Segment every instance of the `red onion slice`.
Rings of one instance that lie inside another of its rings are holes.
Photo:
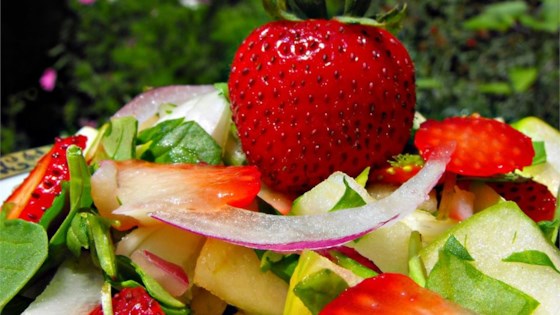
[[[235,244],[257,249],[265,249],[277,251],[295,251],[307,249],[321,249],[340,245],[388,224],[394,223],[411,213],[423,202],[427,199],[430,192],[444,172],[451,155],[453,148],[447,147],[434,152],[421,171],[393,193],[387,197],[363,206],[315,215],[295,216],[272,215],[231,207],[225,207],[215,211],[208,211],[204,212],[175,207],[169,203],[167,207],[153,205],[142,205],[147,208],[154,206],[155,211],[149,214],[154,218],[182,229]]]
[[[193,98],[215,90],[214,85],[176,85],[172,86],[169,86],[154,88],[137,96],[115,113],[112,117],[134,116],[140,124],[152,117],[158,112],[160,105],[168,103],[179,105]]]

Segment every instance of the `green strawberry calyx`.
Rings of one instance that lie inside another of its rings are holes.
[[[406,9],[406,5],[397,5],[389,11],[377,14],[371,10],[373,0],[346,0],[343,8],[333,11],[343,11],[341,12],[331,12],[326,0],[263,0],[263,4],[266,11],[274,18],[278,20],[297,21],[308,19],[334,19],[346,24],[360,24],[383,28],[391,32],[397,31],[401,28]]]

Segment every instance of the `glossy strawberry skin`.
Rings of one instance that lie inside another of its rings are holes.
[[[507,173],[522,168],[531,164],[535,153],[533,148],[531,139],[505,123],[492,119],[476,116],[450,117],[442,121],[428,120],[422,124],[416,133],[414,142],[423,158],[427,159],[436,148],[450,142],[455,142],[456,146],[450,162],[447,167],[447,171],[466,176],[490,176]]]
[[[302,192],[309,189],[337,169],[354,177],[367,166],[380,165],[392,156],[400,153],[409,137],[415,105],[415,88],[414,67],[406,50],[398,40],[385,30],[357,24],[343,24],[334,20],[308,20],[299,22],[280,21],[268,23],[252,32],[239,48],[234,59],[228,84],[234,121],[238,129],[243,148],[250,163],[258,166],[263,173],[263,180],[271,188],[282,191]]]
[[[9,213],[9,218],[20,218],[32,222],[38,222],[41,218],[43,214],[52,204],[54,198],[60,194],[61,190],[61,182],[69,180],[69,172],[66,157],[66,150],[71,145],[76,145],[83,149],[85,148],[87,137],[80,135],[63,138],[56,138],[53,146],[50,151],[43,156],[29,175],[24,181],[8,198],[4,203],[10,203],[14,206]]]
[[[489,183],[490,186],[500,195],[507,200],[516,202],[521,209],[531,218],[536,222],[549,220],[553,220],[555,215],[557,199],[553,195],[546,186],[531,180],[520,182],[501,182]]]
[[[454,314],[467,314],[468,312],[464,310],[433,292],[420,286],[405,275],[393,273],[386,273],[371,278],[367,278],[357,285],[349,288],[344,291],[321,311],[318,315],[340,315],[361,314],[406,315],[421,314],[426,315],[431,314],[435,315]]]
[[[163,315],[165,314],[159,303],[150,296],[148,294],[144,288],[140,287],[134,288],[125,288],[113,296],[112,302],[113,306],[113,315]],[[89,315],[103,315],[101,304],[89,313]]]

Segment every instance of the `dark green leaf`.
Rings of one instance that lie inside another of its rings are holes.
[[[61,215],[67,207],[68,203],[68,198],[69,182],[63,181],[61,184],[61,193],[53,199],[53,204],[45,211],[44,215],[40,218],[39,224],[43,226],[45,230],[49,231],[49,228],[53,222],[57,219],[61,219]]]
[[[70,176],[70,186],[69,190],[70,198],[70,208],[77,210],[92,207],[93,201],[91,194],[91,180],[90,182],[91,175],[81,149],[73,144],[67,151],[67,159]]]
[[[194,121],[183,122],[183,119],[176,119],[163,122],[140,133],[139,140],[140,144],[150,143],[149,148],[142,154],[142,159],[163,163],[196,163],[203,162],[215,165],[221,163],[221,157],[222,151],[220,147],[208,133]]]
[[[90,242],[91,242],[90,247],[95,254],[99,262],[99,264],[102,269],[109,277],[114,278],[117,276],[117,271],[115,253],[110,231],[110,226],[104,219],[97,215],[87,214],[87,224],[89,228]]]
[[[46,231],[41,225],[18,219],[12,220],[6,220],[6,211],[1,211],[0,217],[0,311],[27,283],[41,266],[46,259],[48,254],[48,239]]]
[[[447,240],[444,246],[444,250],[459,258],[463,260],[471,261],[475,261],[474,260],[465,247],[459,242],[455,236],[451,235]]]
[[[549,267],[556,271],[556,272],[560,273],[560,269],[559,271],[546,253],[540,251],[532,250],[527,250],[525,251],[513,253],[509,256],[503,259],[503,261],[508,262],[515,262],[541,266]]]
[[[363,278],[369,278],[378,275],[378,273],[371,269],[365,266],[353,259],[347,256],[342,253],[335,250],[329,252],[336,260],[337,265],[345,268],[351,271],[355,274]]]
[[[127,257],[123,256],[117,256],[117,262],[120,273],[121,273],[128,277],[134,279],[128,280],[128,279],[121,281],[121,285],[129,286],[134,284],[135,282],[140,281],[152,297],[162,304],[177,309],[185,308],[185,304],[173,297],[165,290],[161,286],[157,281],[147,274],[146,272]]]
[[[345,191],[342,197],[337,203],[330,211],[334,211],[338,210],[362,206],[366,204],[362,197],[355,191],[350,187],[345,178],[343,180],[345,187]]]
[[[82,248],[89,249],[90,240],[89,237],[89,232],[87,218],[87,213],[80,213],[74,217],[72,221],[66,237],[67,237],[66,244],[71,253],[76,257],[80,256]]]
[[[303,278],[294,288],[294,293],[313,314],[317,314],[331,301],[349,286],[344,279],[330,269],[322,269],[319,271],[311,274]]]
[[[541,221],[537,223],[539,227],[543,233],[545,237],[551,241],[551,243],[556,243],[557,240],[560,227],[560,219],[556,219],[552,221]]]
[[[109,159],[114,160],[126,160],[135,158],[135,146],[138,123],[134,117],[130,116],[115,118],[110,121],[109,126],[103,137],[102,142],[103,148]]]
[[[299,255],[295,254],[285,254],[277,253],[272,251],[268,251],[254,250],[261,261],[260,267],[263,272],[270,271],[275,274],[286,282],[289,283],[291,277],[298,263]]]
[[[535,299],[503,282],[485,275],[468,262],[454,255],[448,251],[442,250],[438,261],[432,270],[427,280],[426,287],[438,293],[443,297],[455,302],[460,305],[481,314],[531,314],[539,304]]]

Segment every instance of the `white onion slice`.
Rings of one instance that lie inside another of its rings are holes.
[[[193,98],[215,90],[214,85],[176,85],[172,86],[169,86],[154,88],[137,96],[129,102],[113,115],[113,117],[134,116],[138,121],[141,124],[155,115],[158,111],[161,105],[168,103],[179,105]]]
[[[264,214],[227,206],[217,211],[208,211],[204,212],[186,209],[169,203],[165,206],[153,204],[146,204],[142,206],[149,209],[152,205],[156,210],[149,215],[168,224],[185,230],[226,241],[235,244],[257,249],[266,249],[278,251],[296,251],[306,249],[321,249],[340,245],[390,223],[394,223],[411,213],[423,202],[427,199],[430,192],[444,172],[453,150],[451,146],[434,152],[421,171],[389,196],[380,200],[369,203],[363,206],[315,215],[295,216],[285,216]]]

